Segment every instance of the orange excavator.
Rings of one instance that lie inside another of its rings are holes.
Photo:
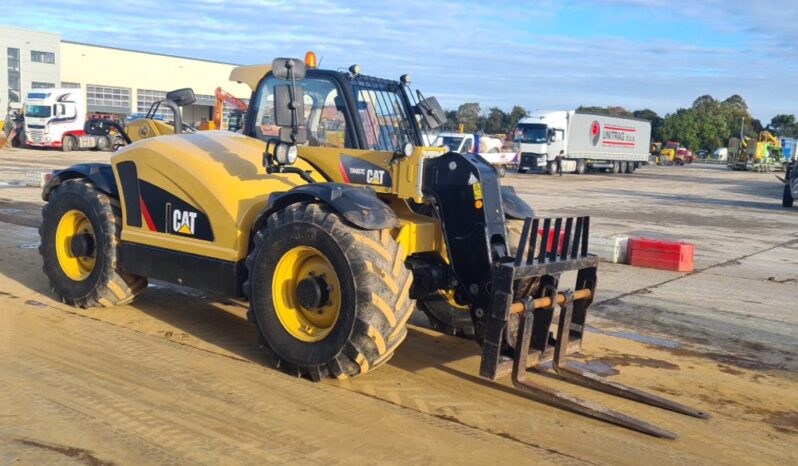
[[[221,129],[225,103],[235,107],[229,116],[228,123],[228,130],[235,132],[239,131],[242,127],[243,117],[246,113],[248,108],[248,104],[223,90],[221,87],[217,87],[215,93],[216,100],[214,107],[213,129]]]

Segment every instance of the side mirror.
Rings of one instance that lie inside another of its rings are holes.
[[[290,58],[278,58],[272,61],[272,74],[279,79],[284,80],[300,80],[305,78],[306,72],[306,68],[304,63],[302,60]]]
[[[303,126],[304,122],[304,95],[303,88],[295,82],[304,78],[306,71],[304,63],[300,59],[279,58],[272,61],[272,74],[279,79],[290,81],[290,84],[283,84],[274,86],[274,123],[280,127],[279,136],[279,142],[285,144],[303,144],[307,139],[307,132]]]
[[[441,126],[447,122],[447,118],[445,113],[435,97],[431,97],[429,98],[425,98],[420,101],[417,106],[416,113],[420,115],[430,129],[435,129]]]
[[[184,88],[171,91],[167,93],[165,99],[173,102],[179,107],[181,107],[193,104],[196,100],[195,94],[191,88]]]
[[[115,129],[122,137],[128,145],[132,143],[132,142],[122,126],[118,123],[116,121],[105,119],[94,118],[86,121],[84,125],[84,133],[95,136],[106,136],[110,133],[111,129]]]

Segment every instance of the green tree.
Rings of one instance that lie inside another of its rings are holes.
[[[464,125],[464,131],[468,133],[475,133],[479,128],[479,121],[481,108],[479,103],[463,103],[458,109],[456,114],[458,123]]]
[[[692,107],[694,109],[716,109],[720,104],[716,99],[709,95],[704,95],[699,97],[693,102]]]
[[[508,115],[498,107],[491,107],[488,111],[485,121],[485,125],[483,131],[489,134],[497,134],[503,132],[507,125]]]
[[[747,105],[744,99],[738,94],[734,94],[722,102],[722,104],[730,106],[735,109],[739,110],[748,111]]]
[[[520,120],[528,116],[529,112],[521,106],[516,105],[512,109],[508,116],[508,120],[507,125],[505,128],[505,132],[509,132],[514,130]]]
[[[787,114],[780,114],[773,117],[767,127],[769,131],[780,137],[798,137],[798,122],[797,124],[795,115]]]

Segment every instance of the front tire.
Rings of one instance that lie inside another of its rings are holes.
[[[412,277],[404,263],[405,255],[388,230],[372,231],[361,230],[345,222],[342,217],[325,206],[311,203],[296,203],[270,216],[265,226],[253,236],[254,248],[245,261],[250,275],[243,289],[250,299],[249,317],[255,324],[264,347],[272,353],[275,366],[294,376],[305,376],[316,382],[328,377],[344,378],[365,373],[385,363],[407,335],[406,324],[416,303],[408,296]]]
[[[50,285],[63,303],[82,308],[105,307],[128,303],[147,288],[147,279],[123,272],[118,261],[118,247],[121,231],[121,212],[118,201],[110,198],[96,190],[93,185],[81,179],[66,180],[50,194],[49,201],[42,210],[42,223],[39,230],[41,240],[39,251],[43,260],[43,269],[50,281]]]
[[[77,146],[77,141],[75,137],[70,135],[67,136],[63,138],[62,147],[63,152],[69,152],[74,151]]]
[[[585,161],[586,160],[581,160],[581,159],[577,161],[575,173],[579,175],[585,174],[587,169],[587,165]]]
[[[547,174],[551,176],[552,176],[556,175],[557,171],[557,166],[556,161],[549,161],[551,162],[547,162]]]

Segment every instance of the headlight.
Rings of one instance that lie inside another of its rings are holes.
[[[413,144],[408,142],[406,142],[402,147],[402,155],[405,157],[409,157],[413,154],[414,148]]]
[[[281,165],[292,165],[296,161],[298,154],[297,147],[294,145],[282,144],[278,144],[275,150],[275,158],[277,162]]]

